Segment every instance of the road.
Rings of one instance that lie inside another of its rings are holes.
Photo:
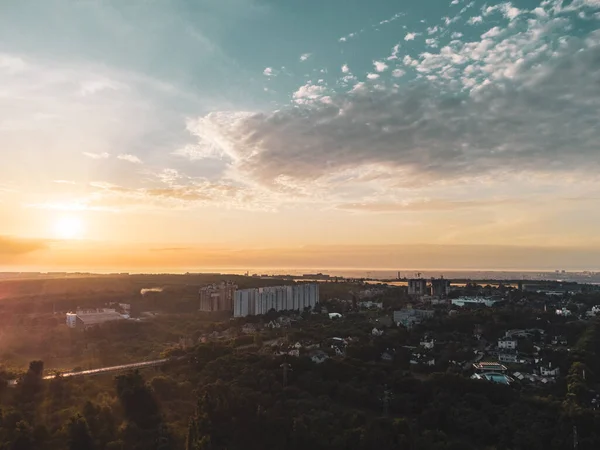
[[[161,365],[171,360],[168,358],[163,359],[141,362],[122,365],[106,367],[95,369],[65,372],[60,374],[61,377],[68,377],[87,376],[103,374],[138,369]],[[52,379],[57,375],[47,375],[42,378],[46,380]]]

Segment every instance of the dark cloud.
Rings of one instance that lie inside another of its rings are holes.
[[[14,238],[7,236],[0,236],[0,256],[13,256],[30,253],[39,250],[45,249],[47,245],[44,241],[40,240]]]
[[[484,83],[471,92],[452,87],[451,81],[445,85],[417,82],[400,89],[369,90],[363,89],[333,97],[333,103],[314,102],[307,107],[292,107],[273,112],[248,115],[214,114],[201,118],[222,134],[213,141],[224,142],[223,150],[231,155],[237,168],[267,184],[282,176],[303,180],[313,180],[344,170],[370,166],[380,166],[395,173],[399,184],[458,179],[482,175],[519,172],[556,173],[577,172],[595,175],[600,167],[600,69],[600,39],[578,41],[560,55],[550,58],[541,65],[526,65],[515,71],[514,77],[497,83]]]

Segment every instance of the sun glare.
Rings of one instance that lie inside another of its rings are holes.
[[[82,220],[78,217],[69,216],[65,216],[58,219],[55,223],[55,233],[58,238],[63,239],[78,239],[83,237],[84,228]]]

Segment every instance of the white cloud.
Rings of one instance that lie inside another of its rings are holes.
[[[106,152],[99,153],[87,152],[82,152],[83,155],[92,159],[106,159],[110,157],[110,154]]]
[[[130,162],[131,163],[137,164],[141,164],[142,162],[137,156],[130,154],[118,154],[117,159]]]
[[[15,74],[25,70],[27,66],[26,62],[22,58],[8,54],[4,54],[0,53],[0,71],[5,71],[11,74]]]
[[[467,20],[468,25],[469,24],[472,25],[480,23],[482,23],[483,19],[481,16],[474,16]]]
[[[320,98],[325,90],[324,86],[314,85],[309,83],[300,87],[293,95],[294,102],[298,104],[308,104]]]
[[[438,46],[437,40],[433,38],[429,38],[425,40],[427,46],[431,47],[435,47],[434,48]]]
[[[374,80],[379,78],[381,76],[378,74],[374,73],[370,73],[366,75],[369,80]]]
[[[61,184],[67,184],[74,185],[77,184],[73,181],[69,180],[53,180],[54,183]]]
[[[496,37],[502,33],[502,29],[497,26],[495,26],[486,32],[481,35],[481,38],[484,39]]]
[[[364,91],[366,88],[366,84],[363,82],[360,82],[356,83],[350,92],[354,93]]]
[[[406,56],[403,59],[403,64],[407,66],[415,66],[419,63],[417,61],[412,58],[408,55],[404,55]]]
[[[410,41],[414,40],[417,35],[418,37],[418,33],[410,32],[406,34],[404,38],[405,41]]]
[[[351,33],[346,36],[344,36],[338,39],[339,42],[345,42],[350,39],[356,36],[357,33]]]
[[[405,71],[401,69],[394,69],[392,72],[392,76],[395,77],[402,77],[405,73]]]
[[[396,44],[393,48],[392,51],[392,53],[389,57],[385,58],[389,61],[396,60],[398,57],[399,51],[401,46],[400,44]]]
[[[381,61],[373,61],[373,63],[374,67],[377,72],[383,72],[388,69],[388,65],[385,62]]]
[[[313,54],[309,53],[305,53],[300,56],[300,61],[305,61],[310,58],[310,56]]]
[[[263,71],[263,75],[267,76],[271,76],[274,75],[274,72],[272,68],[270,67],[266,67]]]
[[[547,12],[544,8],[540,7],[536,7],[532,12],[536,15],[541,18],[545,18],[548,17],[548,13]]]
[[[346,64],[344,64],[341,68],[342,73],[349,73],[350,71],[349,66]]]
[[[502,9],[502,11],[505,17],[511,20],[515,19],[515,18],[521,14],[521,12],[518,8],[514,7],[509,3],[508,4],[504,4],[504,6]]]
[[[452,0],[450,4],[452,5],[456,5],[459,4],[459,0]]]
[[[98,79],[96,80],[92,80],[81,83],[79,94],[83,96],[93,95],[100,92],[108,90],[116,91],[123,87],[118,83],[114,81],[105,79]]]
[[[451,35],[451,39],[457,39],[463,36],[463,33],[459,32],[453,32]]]
[[[439,27],[436,25],[437,26],[429,27],[427,29],[427,33],[430,35],[437,33],[439,31]]]
[[[356,83],[350,92],[331,96],[326,103],[316,102],[309,108],[286,108],[270,113],[258,113],[220,121],[212,116],[213,127],[236,155],[235,170],[269,186],[282,176],[300,183],[345,178],[347,174],[375,168],[398,185],[399,179],[406,185],[417,183],[452,183],[469,179],[488,180],[511,176],[549,176],[596,177],[600,166],[596,151],[600,133],[594,111],[600,110],[600,93],[594,80],[600,72],[600,42],[590,34],[587,39],[571,39],[562,47],[557,40],[568,23],[560,17],[556,22],[531,24],[528,30],[505,30],[510,35],[502,39],[483,37],[480,41],[445,45],[437,54],[424,53],[416,58],[406,55],[402,62],[421,74],[422,83],[379,89],[368,83]]]

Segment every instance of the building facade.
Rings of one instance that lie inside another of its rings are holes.
[[[203,287],[199,289],[199,310],[207,312],[220,311],[233,311],[233,302],[237,286],[231,283],[223,282],[219,284],[214,284]]]
[[[443,297],[447,296],[450,291],[450,281],[443,278],[437,279],[431,279],[431,295],[438,297]]]
[[[498,340],[498,348],[501,349],[508,349],[513,350],[517,348],[517,342],[516,340],[503,338]]]
[[[265,314],[272,310],[279,311],[301,311],[307,308],[314,308],[319,301],[319,284],[314,284],[303,283],[289,286],[279,286],[238,290],[234,294],[233,307],[234,317],[245,317],[251,315],[260,315]]]
[[[427,289],[427,283],[425,279],[417,278],[419,279],[412,279],[408,280],[408,294],[411,295],[420,296],[428,294]]]

